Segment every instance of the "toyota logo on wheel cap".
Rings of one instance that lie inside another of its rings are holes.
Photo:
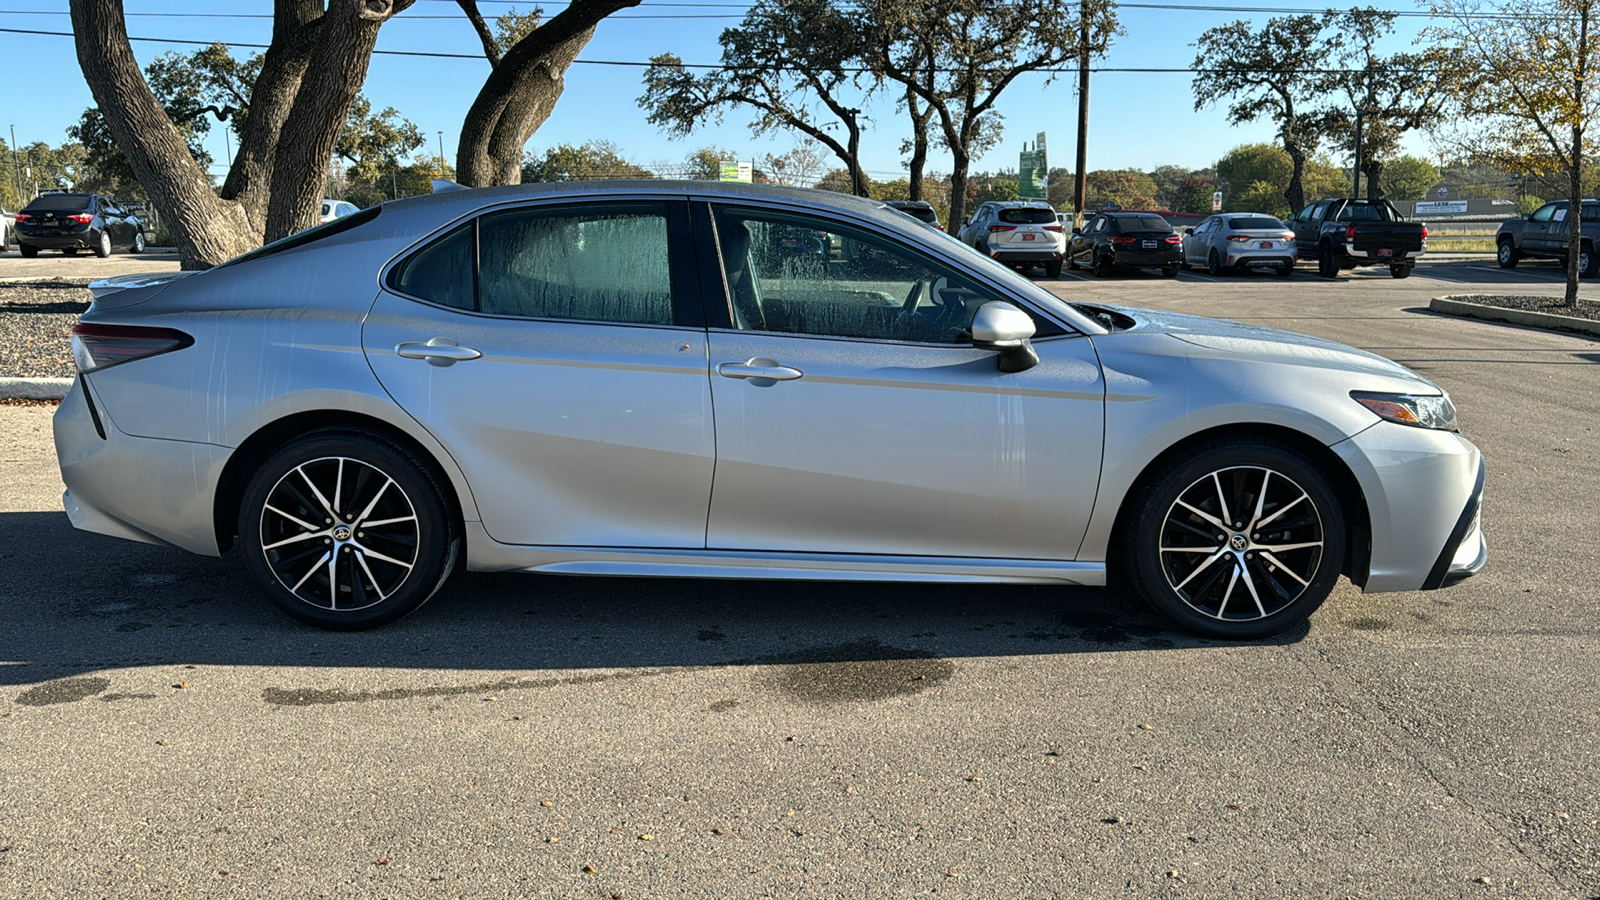
[[[1246,537],[1242,534],[1234,534],[1230,540],[1230,547],[1235,551],[1244,551],[1248,545]]]

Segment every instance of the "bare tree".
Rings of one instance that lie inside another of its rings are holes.
[[[1592,76],[1600,66],[1599,4],[1592,0],[1440,0],[1435,5],[1436,24],[1426,35],[1438,43],[1434,59],[1446,88],[1442,95],[1455,116],[1452,127],[1437,136],[1471,159],[1515,172],[1545,172],[1565,174],[1568,188],[1568,247],[1580,250],[1567,253],[1565,303],[1576,306],[1581,254],[1589,255],[1591,274],[1600,260],[1582,238],[1581,228],[1586,127],[1600,115],[1600,91]]]

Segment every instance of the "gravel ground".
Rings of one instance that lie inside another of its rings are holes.
[[[1562,298],[1546,296],[1518,296],[1469,294],[1450,296],[1446,298],[1498,308],[1543,313],[1600,322],[1600,304],[1580,299],[1576,306],[1565,306]]]
[[[72,377],[77,371],[71,359],[69,339],[70,328],[80,314],[88,308],[91,294],[83,284],[64,281],[40,281],[0,285],[0,377]]]

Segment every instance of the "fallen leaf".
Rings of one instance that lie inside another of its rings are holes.
[[[583,873],[592,875],[597,874],[598,870],[594,866],[590,865],[585,865],[582,869]]]
[[[189,683],[184,680],[173,685],[174,688],[179,689],[189,689]]]
[[[549,808],[554,806],[553,801],[545,800],[539,804],[543,807]]]
[[[169,745],[169,741],[165,738],[156,740],[156,744],[160,746],[165,746]]]
[[[381,866],[389,864],[390,860],[387,858],[381,858],[374,860],[372,864],[376,866]]]
[[[639,840],[644,841],[653,841],[654,839],[653,833],[652,835],[647,833],[639,835]]]
[[[196,670],[198,667],[195,665],[186,665],[184,668],[188,670]]]
[[[1227,804],[1226,808],[1230,810],[1237,811],[1241,810],[1241,806],[1236,804]]]
[[[714,828],[711,830],[711,834],[716,835],[725,835],[725,830],[718,828]]]

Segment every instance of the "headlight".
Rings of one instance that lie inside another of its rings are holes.
[[[1350,397],[1384,420],[1410,426],[1449,431],[1458,431],[1455,407],[1447,395],[1415,395],[1352,391]]]

